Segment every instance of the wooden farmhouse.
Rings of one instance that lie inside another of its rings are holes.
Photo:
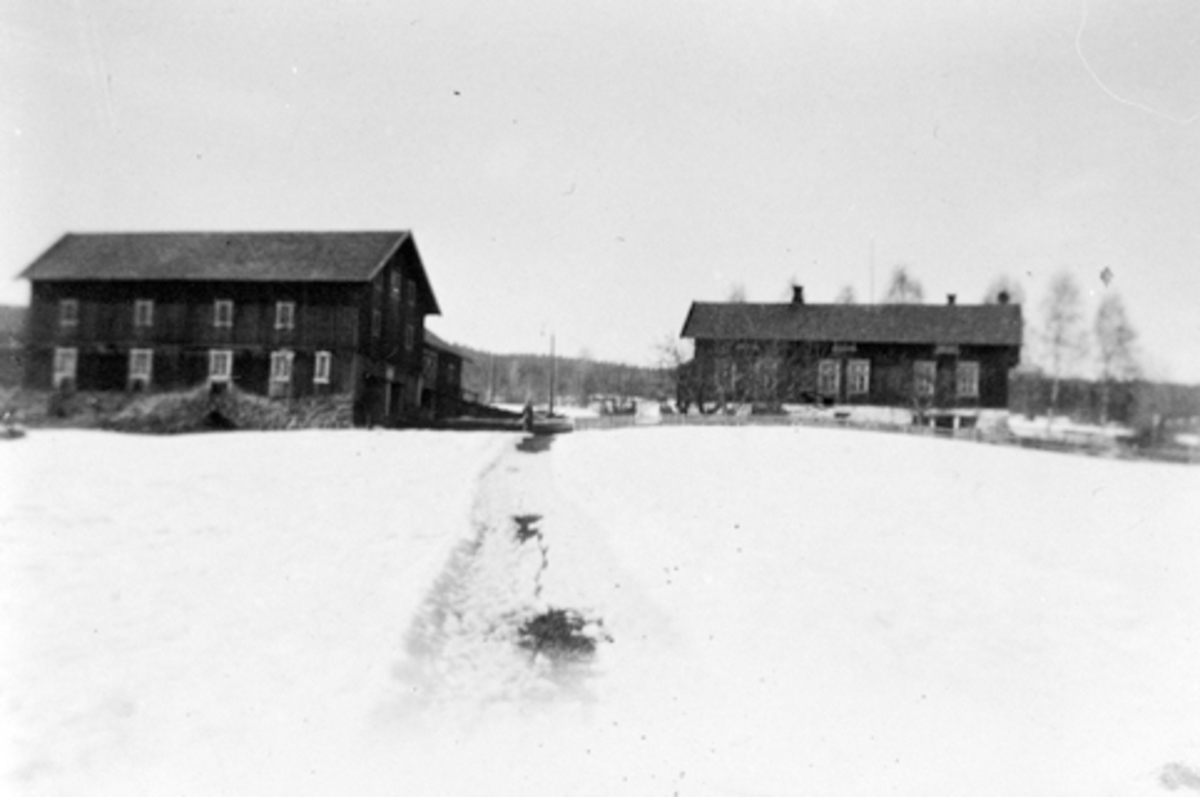
[[[992,305],[959,305],[951,295],[946,305],[885,305],[805,304],[802,288],[796,288],[791,303],[693,303],[681,334],[694,341],[694,358],[685,368],[680,380],[682,402],[699,404],[737,402],[777,405],[784,403],[854,404],[912,408],[921,412],[967,409],[1002,409],[1007,407],[1009,371],[1018,364],[1023,329],[1021,306],[1004,302]]]
[[[424,317],[441,312],[410,232],[67,234],[22,273],[33,285],[26,331],[25,383],[28,387],[89,390],[173,390],[208,384],[220,389],[227,385],[274,398],[340,393],[352,396],[356,424],[394,424],[418,417],[423,388]]]

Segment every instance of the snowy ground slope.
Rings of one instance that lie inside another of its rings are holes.
[[[131,437],[79,432],[40,433],[0,450],[0,792],[26,794],[809,794],[1136,795],[1200,787],[1200,618],[1200,471],[1183,467],[1099,460],[922,438],[807,428],[657,428],[564,435],[543,452],[516,449],[511,435],[360,432]],[[573,608],[603,622],[600,651],[591,667],[558,668],[517,648],[515,620],[551,607]]]

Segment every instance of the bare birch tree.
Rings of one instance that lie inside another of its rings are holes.
[[[1044,347],[1051,377],[1050,416],[1057,411],[1061,381],[1066,372],[1085,356],[1087,349],[1087,340],[1084,328],[1084,314],[1082,291],[1074,278],[1069,272],[1063,271],[1054,276],[1042,305],[1042,315],[1043,327],[1041,337]]]
[[[1108,420],[1113,383],[1124,382],[1137,378],[1139,371],[1135,349],[1136,333],[1129,320],[1122,301],[1117,293],[1109,293],[1102,301],[1096,314],[1093,329],[1096,342],[1101,384],[1101,419],[1105,424]]]
[[[884,298],[884,303],[893,304],[920,304],[924,298],[924,291],[922,285],[910,274],[907,265],[897,265],[893,271]]]

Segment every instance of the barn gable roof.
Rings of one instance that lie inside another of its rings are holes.
[[[1022,341],[1022,316],[1020,305],[860,305],[781,303],[697,303],[692,305],[681,333],[682,337],[695,339],[965,345],[1020,346]]]
[[[32,281],[148,281],[297,282],[353,283],[370,281],[402,245],[416,246],[409,231],[377,231],[369,232],[227,232],[66,234],[19,276]],[[419,278],[436,314],[437,304],[418,254]]]

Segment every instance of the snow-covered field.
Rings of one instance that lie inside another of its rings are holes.
[[[152,438],[77,431],[37,432],[0,450],[0,794],[841,795],[1143,795],[1200,791],[1200,471],[1187,467],[1086,458],[925,438],[817,428],[637,428],[565,435],[544,452],[518,450],[516,435],[365,431],[237,434]],[[591,665],[556,665],[517,646],[517,622],[549,607],[575,609],[592,620],[599,651]]]

